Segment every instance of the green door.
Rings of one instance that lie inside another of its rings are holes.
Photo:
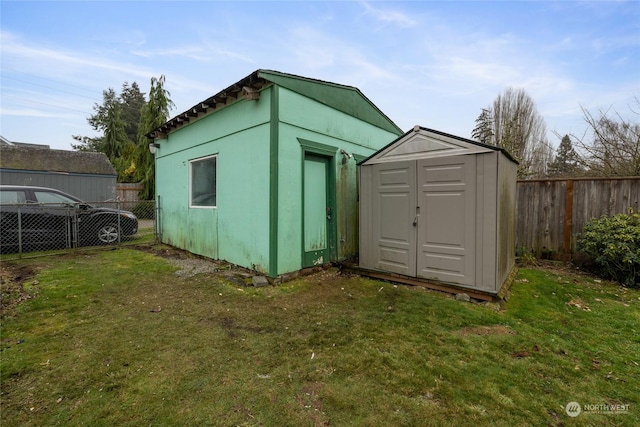
[[[332,218],[333,214],[330,201],[329,158],[314,155],[306,153],[304,161],[304,183],[303,206],[303,267],[308,267],[325,264],[330,261],[331,255]]]

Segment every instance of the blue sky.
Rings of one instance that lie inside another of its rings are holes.
[[[286,1],[233,1],[46,2],[2,0],[0,7],[0,95],[0,134],[11,141],[46,144],[59,149],[70,149],[71,135],[96,135],[86,121],[95,103],[102,103],[102,91],[110,87],[119,91],[123,83],[136,81],[146,94],[151,77],[166,76],[166,85],[176,106],[171,114],[177,114],[255,71],[264,68],[355,86],[405,131],[417,124],[468,138],[481,111],[508,87],[522,88],[532,97],[549,130],[549,143],[559,145],[553,132],[583,134],[585,127],[581,106],[591,111],[614,109],[637,122],[640,118],[629,111],[636,97],[640,97],[640,1],[408,1]]]

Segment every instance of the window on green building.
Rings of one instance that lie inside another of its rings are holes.
[[[217,156],[215,155],[190,161],[190,207],[217,207]]]

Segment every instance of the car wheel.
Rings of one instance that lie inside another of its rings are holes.
[[[113,224],[106,224],[101,226],[98,230],[98,240],[102,243],[106,244],[110,244],[118,242],[120,233],[117,225]]]

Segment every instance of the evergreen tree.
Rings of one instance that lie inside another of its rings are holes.
[[[87,120],[93,130],[102,134],[102,136],[94,137],[89,137],[77,135],[72,136],[79,144],[72,144],[72,148],[79,151],[93,151],[106,153],[104,145],[104,134],[107,128],[107,120],[108,112],[112,105],[117,102],[117,96],[114,89],[110,88],[103,92],[103,100],[102,104],[94,104],[93,108],[96,114],[91,115]]]
[[[145,94],[140,91],[138,84],[134,82],[129,86],[128,82],[125,82],[122,87],[122,90],[119,98],[122,109],[122,118],[125,123],[125,131],[129,140],[135,143],[138,143],[138,127],[140,122],[141,110],[146,102],[145,98]]]
[[[152,200],[155,196],[155,160],[154,155],[149,152],[147,139],[145,135],[162,125],[168,120],[170,112],[174,105],[170,98],[170,92],[164,89],[165,80],[165,76],[161,74],[160,78],[151,77],[151,86],[149,92],[149,99],[142,108],[138,130],[138,143],[133,156],[136,181],[142,183],[144,187],[140,194],[141,200]]]
[[[103,136],[91,137],[75,135],[73,137],[79,144],[72,144],[72,148],[81,151],[94,151],[106,153],[111,158],[107,152],[105,137],[106,133],[116,134],[121,131],[115,129],[109,130],[109,128],[117,122],[118,126],[122,123],[127,140],[135,144],[138,140],[138,126],[140,119],[140,111],[145,102],[144,93],[140,92],[138,84],[134,82],[130,85],[126,81],[119,96],[113,88],[103,91],[103,100],[102,104],[94,104],[93,108],[95,112],[87,120],[94,131],[98,132]],[[114,110],[114,105],[118,105],[118,112]],[[124,139],[120,135],[119,139]],[[112,140],[109,144],[113,144]],[[116,114],[118,118],[116,121]]]
[[[558,148],[553,162],[549,166],[549,175],[552,177],[571,177],[579,175],[581,170],[580,165],[580,159],[576,151],[574,150],[571,139],[567,134],[562,139]]]
[[[111,87],[103,92],[103,104],[94,104],[94,113],[87,120],[93,129],[102,135],[95,137],[73,135],[78,144],[71,144],[74,149],[81,151],[92,151],[103,152],[108,156],[118,175],[118,182],[141,182],[146,186],[140,195],[144,199],[151,199],[154,195],[154,158],[149,152],[145,135],[165,122],[173,105],[169,92],[164,89],[165,77],[162,76],[158,79],[152,77],[148,103],[136,82],[123,84],[121,93],[117,94]]]
[[[473,138],[482,143],[487,144],[494,145],[494,141],[493,138],[494,134],[492,129],[493,127],[493,118],[490,109],[484,107],[476,120],[476,125],[472,132],[472,138]]]
[[[79,151],[98,152],[103,152],[103,137],[92,137],[76,135],[72,135],[72,138],[78,142],[77,144],[71,144],[71,147],[75,150]]]
[[[122,119],[121,114],[121,106],[117,101],[108,106],[105,122],[105,132],[103,140],[103,151],[112,162],[117,158],[121,157],[127,145],[131,144],[131,142],[127,137],[125,130],[125,123]]]

